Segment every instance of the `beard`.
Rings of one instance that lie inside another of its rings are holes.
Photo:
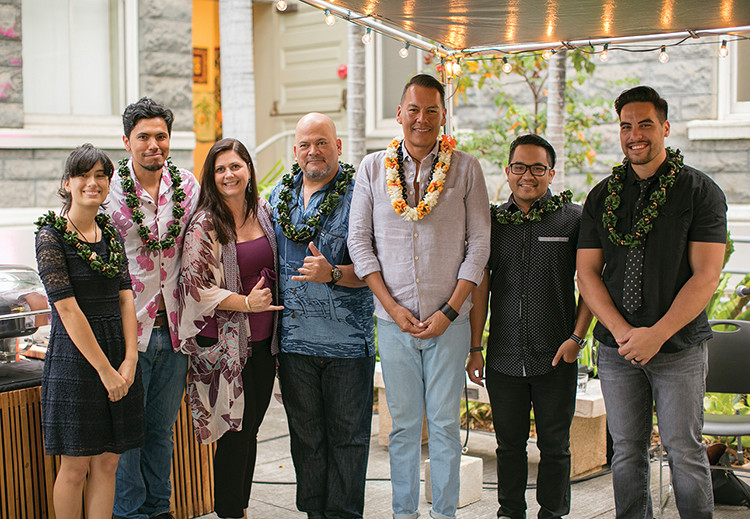
[[[326,164],[325,166],[321,166],[312,168],[307,167],[303,168],[300,166],[306,178],[310,180],[316,181],[324,179],[331,175],[333,169],[330,165]]]

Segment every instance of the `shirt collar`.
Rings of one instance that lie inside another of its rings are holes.
[[[415,162],[413,158],[410,155],[405,145],[405,138],[401,144],[403,155],[404,161],[410,161]],[[428,157],[433,157],[437,155],[439,147],[439,142],[437,139],[432,149],[428,154],[420,163],[424,162]]]
[[[669,165],[669,156],[667,156],[662,164],[658,168],[655,174],[647,179],[650,182],[658,178],[659,177],[669,173],[670,166]],[[633,185],[642,179],[635,174],[631,164],[630,165],[629,161],[626,170],[626,177],[625,182],[629,185]]]
[[[533,203],[529,209],[541,208],[543,203],[545,203],[552,196],[550,188],[548,188],[544,195]],[[508,199],[507,206],[508,210],[520,211],[521,210],[518,206],[515,201],[512,192]]]

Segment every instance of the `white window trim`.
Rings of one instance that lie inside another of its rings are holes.
[[[729,54],[726,58],[716,58],[718,62],[717,71],[717,119],[687,121],[687,132],[689,140],[727,140],[750,139],[750,102],[735,102],[736,96],[736,66],[738,55],[736,44],[733,40],[727,43]],[[716,47],[718,51],[720,45],[717,41]]]

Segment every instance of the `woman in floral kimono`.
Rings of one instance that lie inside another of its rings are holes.
[[[275,335],[276,311],[284,307],[272,305],[277,293],[275,281],[277,268],[276,242],[267,202],[258,195],[254,168],[248,151],[239,140],[226,138],[215,143],[208,153],[202,172],[200,197],[197,210],[185,236],[179,291],[179,334],[181,350],[190,356],[187,391],[191,407],[195,432],[201,443],[217,442],[214,461],[214,483],[215,511],[219,517],[243,518],[250,494],[256,455],[257,432],[269,403],[275,374],[275,356],[279,349]]]

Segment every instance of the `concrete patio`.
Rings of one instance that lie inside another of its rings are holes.
[[[305,519],[305,515],[297,511],[295,504],[295,476],[289,448],[289,436],[283,408],[273,401],[259,433],[258,458],[251,498],[248,509],[248,517],[252,519]],[[388,451],[377,442],[378,416],[374,414],[366,493],[366,503],[364,517],[368,519],[391,519]],[[468,455],[482,458],[484,463],[484,482],[481,500],[458,510],[456,519],[495,519],[497,507],[495,485],[496,481],[494,449],[495,445],[494,435],[472,431],[468,443]],[[576,519],[615,517],[610,474],[575,483],[572,487],[572,505],[570,517]],[[745,519],[750,516],[750,509],[743,507],[717,506],[715,515],[717,519]],[[529,481],[533,483],[539,459],[535,444],[530,442]],[[526,496],[529,507],[527,517],[535,518],[538,510],[535,499],[535,490],[529,489]],[[680,517],[671,499],[663,513],[663,518],[672,519]],[[658,469],[654,462],[652,478],[653,495],[658,497]],[[430,505],[422,497],[419,509],[421,517],[428,518]],[[208,514],[201,519],[216,519],[216,514]],[[427,457],[426,446],[423,450],[423,459]],[[462,440],[465,434],[462,430]]]

